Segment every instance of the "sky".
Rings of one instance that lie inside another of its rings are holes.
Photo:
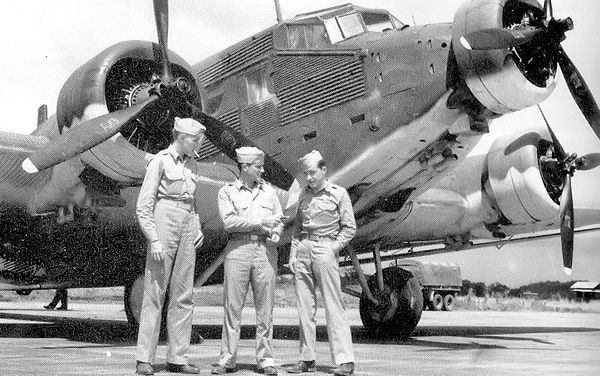
[[[50,114],[55,112],[58,93],[62,85],[75,69],[104,49],[120,41],[137,39],[157,41],[151,0],[7,0],[2,3],[5,16],[0,24],[0,52],[0,70],[3,74],[3,88],[0,92],[0,107],[3,117],[0,130],[21,133],[29,133],[35,129],[38,105],[48,104]],[[571,277],[565,276],[561,268],[559,238],[526,244],[508,245],[499,250],[495,248],[436,256],[432,260],[461,263],[464,278],[492,283],[497,280],[512,286],[540,280],[600,279],[600,231],[576,237],[574,270]],[[169,47],[192,64],[232,44],[276,23],[274,0],[170,0]],[[596,0],[557,0],[553,2],[555,17],[571,16],[575,23],[575,29],[567,34],[567,40],[561,44],[584,77],[595,97],[600,101],[600,53],[597,40],[598,32],[596,19],[600,11],[600,2]],[[542,106],[565,150],[582,154],[600,151],[600,142],[589,128],[572,99],[561,77],[554,93]],[[388,9],[404,23],[419,24],[451,21],[461,0],[354,0],[354,4],[367,7]],[[574,178],[574,199],[576,207],[600,207],[600,197],[597,193],[600,180],[600,168],[593,171],[578,172]],[[351,0],[280,0],[283,18],[290,18],[297,14],[342,4]],[[529,124],[543,124],[537,110],[527,110],[502,117],[494,123],[493,132],[505,131]]]

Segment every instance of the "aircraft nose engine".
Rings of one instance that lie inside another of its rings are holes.
[[[545,13],[536,0],[472,0],[464,3],[456,12],[453,24],[452,45],[460,75],[475,98],[488,109],[497,114],[504,114],[520,110],[542,102],[551,94],[556,85],[556,60],[543,45],[532,43],[508,48],[488,49],[476,49],[468,45],[464,36],[485,35],[486,30],[523,30],[529,28],[532,22],[542,22]]]
[[[136,41],[126,41],[110,47],[97,55],[73,73],[61,89],[57,107],[57,122],[60,133],[69,132],[80,124],[103,115],[130,107],[141,106],[150,97],[152,92],[161,89],[160,76],[163,67],[155,59],[159,45],[150,42]],[[173,120],[173,116],[189,116],[192,112],[186,104],[171,100],[168,106],[163,102],[150,103],[147,108],[129,121],[108,142],[104,142],[83,153],[82,160],[103,174],[119,181],[132,182],[143,178],[145,172],[146,158],[169,145]],[[171,52],[170,56],[173,74],[177,78],[174,85],[191,103],[198,103],[199,92],[189,65],[180,57]],[[105,125],[110,126],[109,119]]]

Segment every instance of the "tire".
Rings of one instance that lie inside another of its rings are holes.
[[[454,294],[450,293],[450,294],[445,295],[443,299],[443,310],[446,311],[452,311],[455,302],[455,298]]]
[[[433,311],[441,311],[443,308],[443,303],[444,299],[443,299],[442,295],[436,292],[435,294],[434,292],[432,299],[430,303],[430,309]]]
[[[384,331],[387,333],[392,332],[397,334],[404,338],[409,337],[420,320],[423,308],[423,298],[421,286],[418,280],[409,272],[398,267],[391,267],[383,270],[384,284],[384,288],[383,292],[378,291],[377,283],[377,279],[375,275],[369,278],[368,284],[372,292],[377,298],[386,300],[391,308],[382,312],[363,294],[360,300],[359,308],[361,319],[366,329],[373,331]]]
[[[124,305],[127,321],[132,325],[139,326],[142,305],[144,290],[144,274],[140,274],[132,281],[125,286],[124,293]]]

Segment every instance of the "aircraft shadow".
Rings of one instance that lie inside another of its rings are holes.
[[[420,346],[433,350],[444,349],[464,350],[478,348],[499,348],[503,346],[460,341],[454,342],[450,339],[442,342],[427,337],[447,337],[525,341],[553,344],[534,336],[541,333],[566,333],[599,332],[599,328],[573,327],[553,327],[483,326],[427,326],[417,327],[412,336],[406,339],[389,331],[370,331],[360,326],[352,326],[353,342],[360,344],[390,344]],[[94,344],[104,344],[108,346],[135,346],[138,329],[123,321],[74,318],[62,318],[16,313],[0,312],[0,318],[5,319],[35,321],[31,323],[0,323],[0,338],[64,338],[69,340]],[[209,325],[197,324],[193,326],[192,343],[196,344],[205,339],[221,339],[222,325]],[[277,339],[298,341],[299,336],[298,325],[279,325],[275,324],[273,337]],[[242,325],[240,335],[242,339],[253,339],[255,335],[255,325]],[[317,342],[327,342],[327,327],[320,324],[317,328]],[[167,338],[163,332],[162,339]]]

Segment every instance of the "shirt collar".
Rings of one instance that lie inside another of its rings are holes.
[[[329,180],[326,180],[324,186],[320,190],[316,192],[311,189],[308,185],[306,185],[305,190],[314,194],[316,194],[322,190],[324,190],[327,192],[331,193],[331,184]]]
[[[234,186],[239,190],[243,189],[241,188],[247,189],[249,189],[248,188],[244,186],[242,180],[238,178],[234,183]],[[260,188],[258,189],[264,190],[263,187],[264,181],[263,179],[259,179],[257,182],[257,186],[254,188]]]
[[[167,149],[168,152],[171,156],[176,162],[180,160],[180,161],[185,162],[188,157],[189,156],[179,154],[175,148],[173,144],[171,144]]]

